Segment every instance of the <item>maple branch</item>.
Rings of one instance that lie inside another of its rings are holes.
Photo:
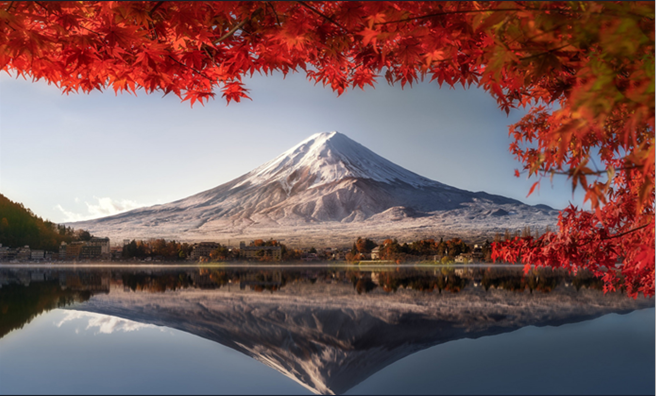
[[[346,28],[342,25],[331,18],[322,13],[318,10],[302,1],[299,1],[296,3],[310,10],[327,20],[339,27],[348,33],[351,34],[351,32]]]
[[[80,27],[99,36],[99,37],[104,39],[104,36],[100,33],[88,28],[84,26],[79,25],[81,26]]]
[[[160,41],[153,21],[152,20],[153,13],[164,3],[164,1],[160,1],[148,12],[149,18],[152,19],[148,21],[150,27],[153,32],[154,37],[152,38],[155,40]]]
[[[8,12],[10,11],[14,4],[14,1],[11,1],[9,5],[5,11]]]
[[[524,43],[519,43],[521,44],[525,44],[530,42],[534,40],[539,37],[546,35],[555,31],[563,27],[568,25],[568,23],[566,22],[557,25],[550,29],[542,31],[542,32],[529,37],[524,40]],[[519,41],[522,35],[518,35],[517,37],[511,40],[505,44],[510,45]]]
[[[35,1],[34,3],[41,7],[48,15],[50,11],[38,1]]]
[[[149,25],[152,31],[154,36],[153,39],[158,41],[159,42],[160,42],[159,37],[156,30],[154,23],[152,21],[148,21]]]
[[[541,12],[552,11],[563,11],[565,10],[553,9],[525,8],[510,8],[506,9],[495,9],[473,10],[467,10],[447,11],[415,17],[411,17],[397,20],[375,23],[374,26],[405,22],[416,20],[425,19],[432,17],[459,14],[468,14],[490,12],[500,12],[523,11],[537,11]],[[646,18],[652,20],[655,18],[651,16],[644,16],[629,12],[628,14],[642,18]],[[608,13],[597,12],[589,14],[602,15],[619,16],[619,15]],[[570,10],[568,12],[576,13],[580,14],[586,11]]]
[[[567,43],[567,44],[561,46],[547,51],[529,56],[524,57],[520,57],[519,60],[526,60],[542,56],[550,53],[555,52],[564,48],[571,45],[572,44]]]
[[[175,62],[191,70],[205,78],[213,82],[215,81],[209,77],[204,73],[203,72],[198,70],[183,63],[176,59],[172,56],[170,55],[168,55],[166,56]]]
[[[648,226],[652,224],[651,218],[650,221],[647,223],[639,227],[637,227],[622,233],[603,238],[600,239],[602,240],[607,240],[617,238],[635,232]]]
[[[204,46],[203,50],[212,63],[218,68],[220,68],[220,65],[216,63],[215,59],[212,57],[207,48],[207,46]]]
[[[573,176],[575,172],[569,171],[559,171],[543,169],[539,169],[539,172],[541,172],[541,176],[547,176],[547,174]],[[614,170],[619,171],[624,171],[629,170],[640,169],[642,166],[635,165],[630,166],[614,168]],[[587,172],[581,172],[585,175],[600,175],[607,174],[609,170],[602,170],[592,171]],[[529,171],[525,169],[526,170],[519,171],[519,174],[524,174]]]
[[[599,171],[580,172],[586,175],[600,175],[605,174],[609,171],[605,170],[597,170]],[[548,172],[553,174],[573,176],[575,172],[565,172],[553,171],[555,170],[549,171],[543,170],[544,172]],[[641,168],[641,167],[637,165],[633,165],[633,166],[622,167],[613,169],[621,171],[624,170],[631,170]]]
[[[247,19],[242,21],[230,30],[216,41],[213,43],[216,45],[230,37],[239,29],[247,23],[250,19],[250,18]]]
[[[274,6],[268,1],[264,3],[266,7],[270,7],[276,19],[277,25],[280,26],[282,26],[281,25],[278,14],[277,13],[275,10]]]
[[[164,1],[159,1],[149,12],[149,16],[152,18],[153,13],[162,5],[164,4]]]
[[[503,12],[518,11],[539,10],[537,9],[497,9],[491,10],[467,10],[451,11],[447,11],[415,17],[411,17],[397,20],[382,22],[378,22],[373,25],[384,25],[388,24],[406,22],[410,21],[430,18],[440,16],[458,14],[483,13],[481,12]]]

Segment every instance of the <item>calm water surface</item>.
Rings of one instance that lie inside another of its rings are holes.
[[[655,351],[654,299],[633,300],[620,293],[603,295],[599,282],[580,273],[578,277],[542,270],[524,276],[521,269],[495,268],[218,268],[0,268],[0,394],[135,394],[312,394],[526,394],[654,394]]]

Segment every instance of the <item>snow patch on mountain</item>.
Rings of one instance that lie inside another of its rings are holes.
[[[443,187],[450,187],[426,178],[400,167],[340,133],[334,131],[314,134],[307,139],[270,161],[248,173],[244,179],[232,187],[234,189],[245,184],[260,185],[273,182],[279,182],[288,194],[303,174],[307,173],[313,175],[313,180],[307,188],[312,188],[349,178],[366,179],[387,183],[398,182],[403,182],[415,187],[433,186],[437,184]]]

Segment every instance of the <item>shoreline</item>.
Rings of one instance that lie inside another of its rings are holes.
[[[371,262],[367,262],[355,264],[348,264],[344,262],[336,264],[296,264],[292,263],[270,264],[250,264],[246,263],[234,264],[223,264],[219,263],[205,264],[119,264],[91,263],[75,264],[71,263],[57,264],[47,263],[39,264],[35,263],[25,264],[10,264],[0,263],[0,269],[5,268],[75,268],[186,268],[260,268],[264,269],[269,268],[345,268],[362,269],[363,267],[367,269],[382,268],[482,268],[507,268],[524,269],[524,264],[496,264],[492,263],[484,264],[423,264],[419,263],[413,264],[390,264]]]

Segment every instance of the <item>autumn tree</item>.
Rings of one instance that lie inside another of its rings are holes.
[[[224,261],[230,258],[231,258],[231,253],[227,247],[228,246],[223,246],[219,244],[219,246],[215,249],[210,252],[210,258],[214,261]]]
[[[87,231],[81,230],[77,230],[50,222],[35,215],[30,209],[25,207],[20,203],[11,201],[0,193],[0,242],[3,246],[12,248],[21,247],[28,245],[33,249],[40,249],[56,251],[62,242],[69,242],[80,240],[88,240],[92,237]]]
[[[415,241],[410,245],[412,250],[411,254],[422,256],[429,256],[434,255],[438,253],[438,243],[436,243],[434,239],[427,239]]]
[[[528,194],[540,186],[542,178],[562,175],[571,178],[574,188],[582,187],[592,210],[570,207],[560,213],[558,232],[494,243],[494,258],[569,269],[585,268],[604,279],[607,290],[613,290],[622,277],[630,295],[654,293],[654,2],[368,2],[350,1],[324,2],[36,2],[0,1],[0,67],[7,72],[55,84],[64,92],[103,90],[172,93],[191,104],[208,100],[219,91],[228,103],[249,97],[242,78],[256,73],[304,71],[310,81],[330,86],[339,96],[351,88],[373,87],[381,76],[389,83],[400,83],[402,87],[426,78],[441,85],[476,85],[493,95],[502,111],[528,106],[528,114],[508,130],[513,140],[509,150],[523,165],[514,174],[537,178]],[[622,261],[620,274],[614,269],[617,261]]]
[[[372,252],[370,251],[378,245],[375,242],[368,238],[358,238],[355,243],[354,246],[358,253],[363,254],[368,254]]]
[[[386,239],[382,244],[379,251],[379,255],[382,260],[391,260],[397,263],[401,263],[406,261],[407,257],[411,252],[410,247],[405,243],[401,244],[395,239]]]

